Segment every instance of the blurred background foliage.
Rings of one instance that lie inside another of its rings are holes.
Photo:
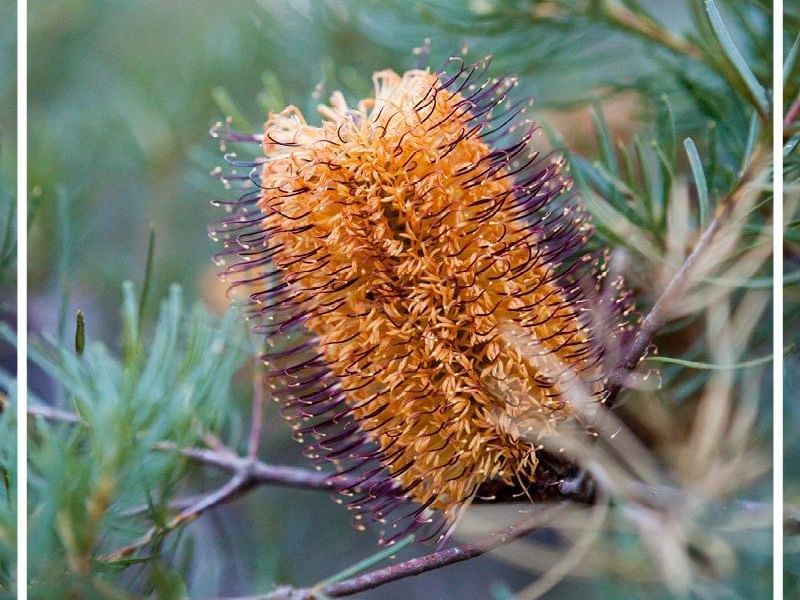
[[[800,207],[800,59],[800,2],[792,0],[785,3],[785,17],[788,31],[784,34],[784,96],[782,110],[784,117],[784,169],[785,203],[784,285],[785,341],[795,348],[800,347],[800,259],[800,217],[797,212]],[[795,467],[800,461],[800,441],[792,432],[800,430],[800,405],[798,391],[800,383],[800,354],[793,352],[786,355],[784,371],[785,442],[785,458],[784,465],[786,510],[792,515],[798,515],[797,507],[800,502],[800,478]],[[787,594],[800,595],[800,526],[787,527],[785,541],[787,561],[785,566]]]
[[[372,71],[414,67],[413,49],[430,37],[434,68],[466,44],[475,58],[494,53],[493,73],[520,73],[520,94],[531,94],[546,134],[540,143],[564,150],[598,227],[598,242],[609,244],[643,311],[655,301],[654,272],[672,240],[667,216],[675,196],[686,205],[682,233],[689,240],[739,180],[754,148],[768,144],[768,97],[759,97],[771,74],[770,13],[766,0],[722,0],[718,9],[747,67],[744,72],[714,29],[702,1],[655,2],[494,0],[442,1],[211,1],[31,0],[29,18],[29,318],[35,341],[30,384],[34,401],[78,412],[80,424],[54,422],[39,416],[31,422],[31,590],[35,597],[61,597],[66,585],[84,597],[117,597],[121,594],[203,598],[268,592],[276,583],[320,581],[375,551],[373,536],[352,530],[345,510],[314,492],[261,487],[155,543],[140,557],[111,564],[96,559],[165,520],[170,500],[221,484],[220,474],[191,466],[175,454],[150,452],[151,441],[168,440],[181,446],[203,445],[218,437],[242,453],[250,410],[253,343],[231,314],[209,257],[216,249],[207,236],[207,224],[221,217],[208,203],[221,195],[220,183],[207,175],[221,160],[208,128],[227,115],[240,130],[258,131],[268,111],[296,103],[312,121],[316,104],[337,88],[351,100],[370,95]],[[485,557],[362,595],[366,598],[503,598],[530,581],[532,574],[506,561]],[[649,404],[633,400],[620,411],[654,449],[683,437],[711,371],[684,364],[662,364],[663,385]],[[738,566],[705,591],[746,598],[769,597],[770,531],[757,528],[737,536]],[[670,595],[655,576],[634,577],[623,569],[568,579],[547,597],[650,598]],[[658,340],[662,354],[709,365],[715,359],[707,345],[705,316],[687,313]],[[767,453],[771,419],[769,372],[737,370],[737,386],[750,379],[756,422],[748,443]],[[305,465],[298,445],[270,406],[259,455],[272,462]],[[751,211],[740,245],[743,252],[762,247],[769,218],[768,196]],[[627,27],[609,7],[646,12],[666,38],[657,39]],[[760,318],[743,360],[770,354],[770,318]],[[631,533],[618,533],[609,546],[621,564],[642,552]],[[734,298],[771,284],[769,267],[758,264]],[[769,481],[762,477],[737,492],[742,498],[769,501]],[[787,2],[787,54],[800,23],[800,12]],[[76,352],[74,313],[85,313],[85,350]],[[658,430],[648,419],[674,419],[682,429]],[[152,270],[146,278],[151,223],[154,231]],[[787,460],[800,459],[800,448],[791,447]]]
[[[16,323],[16,65],[16,3],[7,2],[0,5],[0,106],[5,107],[0,113],[0,325]],[[14,346],[0,336],[0,597],[7,597],[13,593],[10,587],[16,564],[16,519],[15,492],[17,483],[15,466],[16,432],[14,414],[15,406],[14,399],[15,393],[12,375],[16,369],[16,355]]]

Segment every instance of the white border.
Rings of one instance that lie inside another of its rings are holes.
[[[17,573],[16,590],[18,600],[27,600],[27,327],[27,191],[28,187],[27,166],[27,0],[18,0],[17,5],[17,287],[17,473]]]

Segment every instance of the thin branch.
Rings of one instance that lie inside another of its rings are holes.
[[[378,587],[384,584],[408,577],[417,575],[480,556],[500,546],[508,544],[525,536],[541,526],[541,516],[531,516],[505,529],[492,533],[476,542],[466,543],[369,572],[316,590],[312,588],[297,589],[284,585],[265,597],[269,600],[312,600],[318,597],[340,597],[354,594]]]
[[[263,370],[260,362],[257,358],[254,369],[253,380],[253,392],[252,421],[247,454],[248,458],[253,459],[257,457],[264,417],[264,403],[265,405]]]
[[[712,221],[700,238],[690,254],[668,283],[662,294],[643,320],[636,336],[627,353],[620,369],[611,384],[606,404],[610,409],[624,386],[623,382],[626,374],[631,371],[635,370],[648,351],[654,336],[665,324],[673,304],[688,287],[691,283],[690,276],[692,270],[708,247],[721,226],[721,222],[718,215]]]
[[[132,555],[156,539],[195,519],[208,510],[232,500],[252,485],[244,475],[237,473],[226,484],[210,494],[204,496],[195,503],[184,509],[162,527],[153,526],[143,536],[131,543],[105,556],[98,559],[105,562],[114,562]]]
[[[789,108],[786,114],[784,121],[784,127],[790,127],[796,120],[800,119],[800,92]]]
[[[194,448],[186,449],[178,449],[173,443],[163,442],[156,445],[153,449],[165,451],[177,451],[188,459],[201,464],[211,466],[232,473],[232,477],[225,485],[211,493],[186,501],[173,503],[172,507],[180,507],[180,512],[163,526],[154,526],[142,536],[133,542],[101,558],[102,561],[113,562],[134,554],[158,538],[192,521],[207,511],[234,499],[257,485],[271,484],[304,489],[333,490],[350,484],[351,480],[340,476],[335,479],[328,475],[295,467],[272,465],[250,458],[243,458],[228,450],[215,450]],[[125,515],[132,516],[146,511],[139,507],[131,510]]]
[[[176,450],[193,462],[218,468],[233,473],[245,473],[250,483],[257,484],[268,484],[294,488],[332,491],[351,486],[359,480],[358,475],[348,475],[328,474],[299,467],[269,464],[259,460],[252,460],[240,457],[231,452],[196,448],[179,449],[172,443],[161,443],[156,448],[162,450]],[[594,494],[594,489],[583,473],[579,472],[575,477],[567,477],[554,481],[545,478],[532,484],[527,491],[538,498],[550,500],[559,499],[584,503],[591,500]]]
[[[619,2],[608,0],[601,5],[602,15],[610,25],[616,26],[642,39],[655,43],[676,54],[690,57],[696,60],[702,60],[703,56],[702,50],[695,44],[685,38],[674,34],[663,27],[647,15],[635,13]]]
[[[331,491],[351,484],[355,481],[351,476],[331,475],[296,467],[268,464],[256,459],[242,457],[227,449],[179,448],[172,442],[163,442],[154,446],[154,450],[177,451],[192,462],[219,469],[232,474],[231,479],[223,486],[208,494],[173,501],[169,507],[180,512],[163,526],[154,526],[135,541],[101,558],[102,561],[113,562],[132,556],[157,539],[194,520],[206,512],[235,499],[258,485],[279,485],[293,488]],[[329,597],[345,596],[376,587],[388,582],[422,573],[476,557],[502,545],[510,543],[529,533],[542,524],[540,516],[526,518],[513,526],[491,534],[476,542],[460,545],[397,564],[318,589],[297,589],[290,586],[282,586],[266,597],[270,600],[297,600],[314,598],[314,593],[321,593]],[[574,500],[581,502],[586,500],[587,476],[581,471],[575,477],[562,479],[556,487],[563,506]],[[74,423],[80,421],[76,416],[64,411],[42,411],[36,410],[34,414],[46,414],[56,419]],[[670,489],[655,490],[643,485],[638,487],[644,496],[664,497],[669,495]],[[789,531],[797,530],[797,512],[787,514],[786,521]],[[125,516],[132,516],[146,512],[146,508],[140,507],[128,511]],[[762,507],[760,503],[748,502],[748,506],[754,510]],[[542,482],[541,486],[552,486],[552,483]]]
[[[205,497],[205,494],[199,494],[190,496],[178,498],[171,500],[167,503],[167,508],[172,511],[181,511],[195,504]],[[127,517],[133,517],[145,514],[151,511],[152,505],[148,504],[140,504],[122,512],[120,516]]]
[[[40,417],[48,421],[57,422],[63,422],[77,424],[83,422],[78,415],[51,406],[39,405],[35,405],[33,406],[28,406],[27,411],[28,417]]]
[[[708,250],[727,217],[736,205],[738,199],[752,181],[755,175],[760,172],[764,165],[757,158],[761,150],[757,148],[747,170],[743,173],[737,186],[719,204],[715,216],[701,235],[691,252],[667,284],[661,295],[643,320],[635,338],[627,352],[623,362],[611,379],[606,407],[611,408],[620,392],[625,387],[624,383],[628,374],[635,369],[646,356],[655,335],[666,323],[675,303],[694,282],[691,276],[696,265]]]
[[[295,488],[323,490],[335,490],[339,487],[344,487],[353,483],[354,479],[342,476],[334,476],[324,473],[296,467],[269,464],[258,460],[251,460],[240,457],[232,453],[203,449],[191,448],[178,450],[181,454],[194,462],[218,468],[233,473],[242,473],[247,476],[249,482],[256,484],[271,484]],[[177,449],[172,445],[160,444],[158,449]]]

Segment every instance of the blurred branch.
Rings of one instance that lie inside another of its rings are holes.
[[[76,415],[67,411],[49,406],[41,405],[28,406],[27,413],[29,417],[40,417],[48,421],[59,422],[73,423],[77,424],[82,422],[80,418]]]
[[[692,279],[693,269],[708,250],[725,221],[748,186],[755,181],[769,163],[769,159],[759,145],[755,150],[746,170],[742,174],[733,190],[719,203],[715,216],[701,235],[692,250],[667,284],[656,302],[645,317],[633,342],[627,352],[624,361],[612,379],[606,406],[611,408],[625,385],[626,376],[635,369],[646,356],[655,335],[667,322],[674,303],[680,300],[681,295],[694,283]]]
[[[800,119],[800,94],[799,94],[792,103],[788,110],[784,119],[784,127],[788,128],[792,126],[796,120]]]
[[[607,0],[600,5],[600,12],[608,24],[617,27],[645,40],[655,43],[677,54],[685,55],[697,60],[702,60],[702,52],[700,48],[690,41],[667,30],[642,10],[633,11],[619,2],[612,0]]]
[[[265,388],[263,371],[260,367],[260,362],[256,360],[253,377],[253,395],[252,418],[251,428],[247,453],[248,458],[252,459],[256,458],[260,440],[263,422],[265,398],[264,393]]]
[[[492,533],[475,542],[466,543],[372,571],[319,589],[311,588],[298,589],[288,586],[283,586],[266,596],[264,600],[312,600],[316,598],[347,596],[368,590],[404,578],[417,575],[480,556],[500,546],[508,544],[522,538],[541,526],[541,517],[537,515],[528,517],[509,527]]]
[[[105,556],[98,559],[105,562],[114,562],[134,554],[139,550],[156,539],[195,519],[208,510],[222,504],[230,501],[252,486],[252,482],[242,473],[237,473],[226,484],[215,491],[203,497],[195,503],[186,508],[164,525],[160,527],[156,526],[151,528],[141,537],[135,541]]]
[[[623,31],[648,42],[658,45],[671,52],[698,60],[703,58],[702,50],[691,41],[668,30],[645,11],[638,3],[628,2],[628,6],[617,0],[601,0],[599,1],[575,3],[547,2],[534,3],[530,14],[534,21],[555,22],[569,16],[600,20],[606,24],[610,29]]]

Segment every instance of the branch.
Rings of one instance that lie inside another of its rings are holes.
[[[247,453],[248,458],[253,459],[257,457],[264,417],[264,406],[265,402],[264,391],[265,386],[264,381],[263,370],[258,358],[254,367],[253,382],[253,393],[252,420]]]
[[[658,23],[644,13],[635,13],[620,3],[612,0],[608,0],[601,5],[601,13],[609,24],[620,28],[642,39],[655,43],[676,54],[688,56],[696,60],[701,60],[703,56],[701,49],[696,45],[685,38],[676,35],[667,30]]]
[[[184,456],[195,463],[211,466],[233,473],[243,473],[251,484],[273,484],[287,487],[320,490],[335,490],[353,483],[355,479],[344,476],[334,476],[324,473],[296,467],[269,464],[261,461],[242,458],[233,453],[213,450],[194,448],[178,450],[174,445],[168,444],[160,444],[157,449],[172,449],[177,450]]]
[[[267,600],[313,600],[314,598],[347,596],[378,587],[384,584],[408,577],[418,575],[453,564],[474,558],[486,553],[500,546],[508,544],[525,536],[541,526],[541,518],[532,516],[502,530],[495,532],[475,542],[460,545],[369,572],[340,582],[329,585],[317,590],[313,588],[297,589],[287,586],[282,586],[267,596]]]
[[[800,116],[800,92],[789,108],[786,114],[784,121],[784,127],[790,127]]]
[[[102,561],[113,562],[134,554],[156,539],[195,519],[205,512],[234,499],[257,485],[271,484],[297,488],[334,491],[352,483],[353,479],[341,476],[333,477],[323,473],[294,467],[268,464],[253,458],[243,458],[228,450],[216,450],[196,448],[180,449],[172,442],[163,442],[156,445],[153,449],[164,451],[176,451],[193,462],[214,467],[233,474],[229,482],[212,493],[172,504],[181,511],[164,526],[154,526],[137,540],[101,558]],[[137,507],[125,514],[131,516],[147,511],[145,507]]]
[[[760,160],[761,150],[757,147],[746,171],[742,175],[737,185],[720,203],[714,217],[700,237],[691,252],[667,284],[661,295],[643,320],[638,332],[626,355],[622,364],[612,376],[606,405],[610,410],[624,386],[627,374],[635,369],[645,357],[655,335],[667,322],[674,303],[679,300],[681,295],[694,283],[691,276],[696,264],[709,248],[726,219],[735,206],[738,199],[752,181],[754,177],[763,167]]]
[[[40,417],[48,421],[59,422],[73,423],[75,424],[83,422],[76,414],[53,407],[44,405],[35,405],[27,407],[27,413],[29,417]]]
[[[269,484],[293,488],[335,491],[341,488],[351,486],[359,480],[357,475],[340,475],[314,471],[305,468],[270,464],[262,461],[243,458],[231,452],[198,448],[190,448],[178,449],[174,444],[165,442],[157,445],[155,449],[177,451],[193,462],[217,468],[232,473],[241,473],[245,471],[249,482],[253,484]],[[556,498],[581,502],[590,501],[594,494],[594,490],[581,472],[573,477],[565,477],[554,481],[550,478],[535,482],[527,489],[527,495],[533,495],[539,499],[550,500]]]
[[[238,472],[225,485],[213,492],[203,497],[195,503],[184,509],[162,527],[155,526],[149,529],[143,536],[131,543],[105,556],[98,559],[105,562],[115,562],[134,554],[159,537],[163,536],[179,527],[192,521],[208,510],[222,504],[230,501],[253,485],[248,479]]]

